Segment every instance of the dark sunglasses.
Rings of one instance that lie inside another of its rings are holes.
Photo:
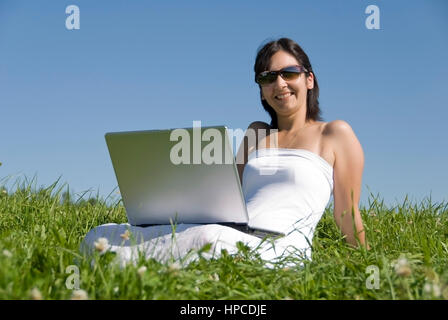
[[[261,86],[268,85],[276,81],[278,75],[280,75],[285,81],[294,80],[298,78],[302,72],[309,72],[305,67],[296,65],[298,66],[290,66],[282,69],[278,71],[266,71],[259,73],[256,77],[255,82]]]

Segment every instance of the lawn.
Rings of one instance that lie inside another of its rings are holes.
[[[111,254],[96,254],[95,261],[81,255],[79,249],[80,242],[89,230],[98,225],[111,222],[120,223],[127,222],[125,211],[120,199],[94,197],[90,194],[71,194],[68,186],[57,181],[50,186],[38,187],[35,179],[29,180],[25,178],[9,185],[5,179],[0,181],[0,299],[407,299],[448,299],[448,203],[432,203],[429,198],[418,204],[409,203],[407,197],[401,204],[391,208],[385,206],[378,196],[369,195],[369,206],[360,208],[366,231],[366,236],[371,249],[353,248],[346,244],[333,219],[331,203],[318,225],[313,242],[313,252],[312,261],[305,261],[303,267],[285,267],[285,262],[291,262],[291,258],[286,258],[269,270],[255,253],[242,246],[238,254],[230,255],[224,252],[219,259],[200,259],[181,269],[175,264],[164,265],[152,260],[141,259],[136,265],[128,265],[124,269],[112,263]]]

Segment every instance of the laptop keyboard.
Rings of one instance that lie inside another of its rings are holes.
[[[261,230],[251,228],[247,225],[244,225],[232,223],[218,223],[218,224],[230,227],[236,229],[240,231],[257,237],[262,239],[267,238],[280,238],[284,236],[284,234],[280,233]]]

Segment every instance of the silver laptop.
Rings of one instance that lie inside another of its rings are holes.
[[[144,226],[177,223],[190,223],[195,224],[216,223],[228,225],[263,236],[264,232],[258,233],[248,227],[248,214],[226,126],[207,127],[106,133],[105,137],[118,184],[130,225]]]

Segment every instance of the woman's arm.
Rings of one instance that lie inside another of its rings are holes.
[[[364,165],[364,154],[361,145],[351,127],[348,123],[342,120],[336,120],[329,123],[335,160],[334,167],[334,188],[333,192],[334,200],[334,216],[336,223],[346,237],[346,241],[351,245],[357,247],[357,239],[361,245],[369,249],[366,239],[362,220],[358,206],[360,197],[362,176]]]

